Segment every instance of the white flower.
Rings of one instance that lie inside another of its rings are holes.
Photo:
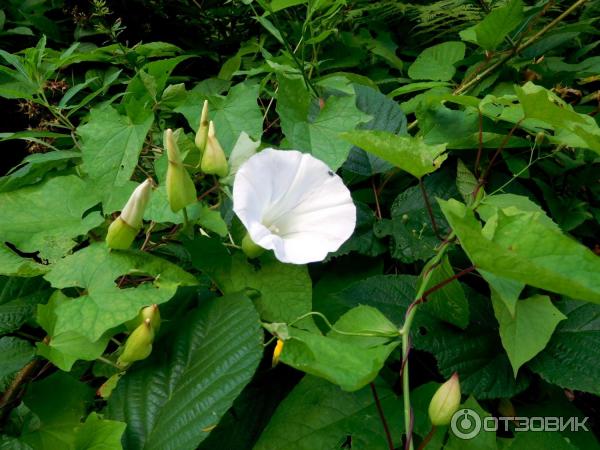
[[[141,228],[143,215],[151,193],[153,184],[151,179],[147,179],[142,183],[138,185],[131,195],[121,212],[120,217],[131,227],[137,229]]]
[[[339,176],[333,173],[326,164],[310,155],[293,150],[282,151],[268,148],[248,159],[239,169],[234,180],[233,193],[233,209],[247,229],[252,240],[261,247],[274,251],[277,258],[282,262],[300,264],[324,260],[328,252],[336,251],[353,233],[356,222],[356,208],[352,201],[350,193]]]

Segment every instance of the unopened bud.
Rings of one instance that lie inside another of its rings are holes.
[[[195,138],[195,144],[202,154],[206,147],[208,135],[209,126],[208,115],[208,100],[205,100],[203,106],[200,119],[198,129]]]
[[[190,175],[184,167],[180,152],[176,143],[171,128],[165,131],[164,139],[167,150],[168,160],[168,165],[166,178],[167,188],[167,195],[170,207],[173,212],[176,212],[191,204],[196,202],[196,189]]]
[[[214,124],[211,120],[209,123],[208,135],[205,149],[202,156],[201,169],[204,173],[217,175],[220,177],[225,177],[228,172],[228,165],[225,154],[215,134]]]
[[[134,190],[118,218],[110,224],[106,238],[106,241],[109,248],[116,249],[126,249],[130,247],[141,227],[144,211],[149,200],[152,188],[152,179],[147,179]]]
[[[539,131],[536,135],[535,140],[535,144],[540,145],[543,143],[545,137],[545,133],[543,131]]]
[[[150,320],[150,324],[154,332],[156,332],[160,329],[161,317],[157,303],[152,305],[144,308],[140,311],[141,321],[144,322],[149,319]]]
[[[254,242],[247,232],[242,241],[242,249],[244,253],[247,257],[251,259],[256,258],[262,254],[266,250],[262,247],[261,247]]]
[[[147,319],[133,331],[128,338],[125,344],[122,352],[117,361],[117,365],[121,367],[125,367],[131,364],[132,362],[145,359],[149,356],[152,350],[152,344],[154,337],[154,332],[152,328],[150,319]]]
[[[284,346],[284,342],[282,339],[278,339],[273,353],[272,362],[272,367],[274,367],[278,364],[280,356]]]
[[[450,379],[441,385],[432,397],[428,410],[430,419],[433,425],[438,426],[448,425],[451,421],[453,414],[459,409],[461,398],[460,386],[458,373],[455,372]]]

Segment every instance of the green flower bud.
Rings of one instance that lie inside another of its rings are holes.
[[[144,211],[149,200],[152,188],[152,180],[148,179],[142,183],[134,190],[123,209],[119,217],[110,224],[106,238],[106,241],[109,248],[116,249],[125,249],[129,248],[141,228]]]
[[[160,329],[161,319],[159,309],[157,304],[155,304],[144,308],[140,311],[140,315],[143,323],[144,322],[149,319],[150,320],[150,324],[154,332],[156,332]]]
[[[149,356],[152,350],[152,345],[154,337],[154,332],[152,328],[150,319],[147,319],[133,331],[128,338],[125,344],[122,352],[117,361],[117,365],[121,367],[126,367],[135,361],[142,360]]]
[[[208,116],[208,100],[205,100],[203,106],[200,119],[198,129],[195,138],[195,144],[202,154],[204,152],[207,142],[209,125]]]
[[[176,212],[191,204],[196,202],[196,188],[189,174],[183,165],[182,158],[171,129],[167,129],[164,136],[164,140],[168,156],[168,165],[166,178],[167,188],[167,195],[170,207],[173,212]]]
[[[455,372],[450,379],[440,386],[433,396],[430,403],[428,412],[432,424],[436,426],[441,426],[448,425],[451,421],[453,414],[459,409],[461,398],[460,386],[458,373]]]
[[[202,156],[201,169],[205,174],[214,174],[220,177],[225,177],[229,171],[227,160],[224,152],[216,136],[214,128],[214,123],[210,120],[206,146]]]
[[[264,248],[259,246],[253,241],[247,232],[242,241],[242,249],[246,256],[251,259],[256,258],[262,254],[265,250]]]

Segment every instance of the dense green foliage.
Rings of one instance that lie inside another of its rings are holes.
[[[0,7],[0,288],[0,450],[169,449],[329,450],[334,449],[596,449],[600,403],[600,108],[599,1],[449,0],[412,2],[351,0],[4,1]],[[300,150],[325,162],[348,185],[358,212],[354,235],[322,262],[300,265],[281,263],[270,251],[250,260],[241,249],[246,230],[233,211],[232,189],[236,171],[251,154],[266,147]],[[439,385],[458,372],[463,406],[486,416],[588,418],[585,430],[524,431],[511,421],[507,430],[483,431],[471,440],[462,440],[447,426],[431,427],[428,405]],[[110,250],[105,243],[107,231],[136,186],[150,176],[156,185],[131,250]],[[163,133],[170,128],[198,200],[176,213],[169,208],[168,158]],[[218,139],[229,161],[229,175],[220,178],[200,171],[202,154],[194,142],[205,100]],[[122,356],[138,331],[147,341],[130,361]],[[139,318],[157,304],[162,320]]]

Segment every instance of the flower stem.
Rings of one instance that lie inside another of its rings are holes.
[[[410,331],[418,305],[421,302],[427,286],[433,272],[433,268],[440,262],[455,235],[453,231],[437,249],[436,255],[430,261],[420,283],[415,299],[407,309],[404,323],[400,331],[402,339],[402,359],[401,371],[404,413],[406,441],[406,450],[413,450],[412,431],[413,422],[412,417],[412,410],[410,400],[409,365],[408,357],[410,350]]]

